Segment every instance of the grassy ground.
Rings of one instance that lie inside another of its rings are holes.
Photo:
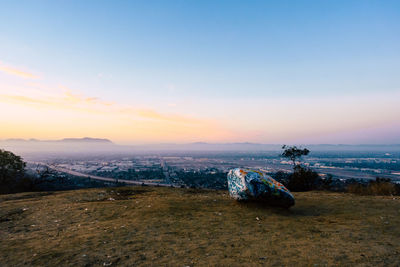
[[[286,265],[295,266],[303,265],[310,266],[340,265],[355,266],[400,266],[400,198],[389,197],[358,196],[349,194],[318,192],[295,193],[296,205],[289,210],[268,207],[254,203],[239,203],[230,199],[226,191],[214,191],[183,189],[140,187],[80,190],[49,193],[26,193],[0,196],[0,266],[36,265],[41,266],[107,266],[111,265],[136,266],[144,265],[191,266],[217,265],[228,266]]]

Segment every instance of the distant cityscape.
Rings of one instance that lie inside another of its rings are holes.
[[[147,184],[145,183],[168,185],[179,187],[188,187],[222,189],[226,189],[226,174],[231,168],[242,167],[263,170],[273,175],[279,172],[289,173],[292,169],[292,163],[281,157],[279,151],[259,152],[248,153],[244,152],[171,152],[123,155],[78,155],[65,157],[61,156],[43,156],[38,160],[28,161],[28,168],[34,173],[39,169],[46,167],[52,170],[52,176],[63,177],[70,175],[81,176],[80,182],[84,176],[86,180],[98,180],[102,178],[109,182],[120,183],[124,181],[132,181],[132,183]],[[335,180],[342,181],[353,179],[368,181],[377,177],[388,178],[395,182],[400,184],[400,153],[373,152],[325,151],[323,152],[314,152],[309,156],[302,159],[302,164],[311,168],[319,173],[323,177],[330,176]]]

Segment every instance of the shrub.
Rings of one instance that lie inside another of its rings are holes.
[[[294,191],[308,191],[312,190],[317,189],[321,181],[321,179],[318,174],[318,173],[309,168],[306,168],[299,165],[295,166],[294,171],[289,177],[287,186],[289,190]]]
[[[347,192],[362,195],[400,195],[400,186],[395,184],[390,181],[390,179],[377,177],[375,181],[371,181],[367,184],[362,184],[358,183],[350,184],[347,188]]]
[[[325,178],[324,179],[320,179],[320,189],[325,190],[332,190],[333,188],[332,189],[333,180],[333,176],[331,174],[327,174]]]
[[[382,183],[373,183],[368,186],[369,192],[370,194],[375,195],[394,195],[398,194],[397,189],[395,184],[388,182],[384,182]]]
[[[0,149],[0,193],[6,193],[13,190],[13,189],[17,184],[24,176],[26,163],[21,159],[21,157],[16,155],[11,152]]]
[[[366,187],[368,186],[358,183],[353,183],[347,186],[347,192],[355,194],[364,195],[366,195]]]

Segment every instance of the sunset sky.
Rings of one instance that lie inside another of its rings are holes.
[[[19,138],[55,139],[86,136],[110,139],[119,144],[209,142],[312,143],[383,144],[400,142],[400,1],[128,1],[39,1],[0,1],[0,139]]]

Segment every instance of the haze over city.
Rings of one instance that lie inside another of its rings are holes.
[[[6,1],[1,4],[0,15],[0,139],[16,138],[53,140],[88,136],[109,139],[118,144],[180,143],[199,142],[223,143],[236,142],[251,142],[269,144],[295,143],[316,144],[388,144],[397,143],[400,135],[400,52],[400,5],[398,1],[322,1],[311,4],[307,1],[255,1],[250,4],[242,1],[153,1],[151,5],[144,1],[115,2],[97,1]]]

